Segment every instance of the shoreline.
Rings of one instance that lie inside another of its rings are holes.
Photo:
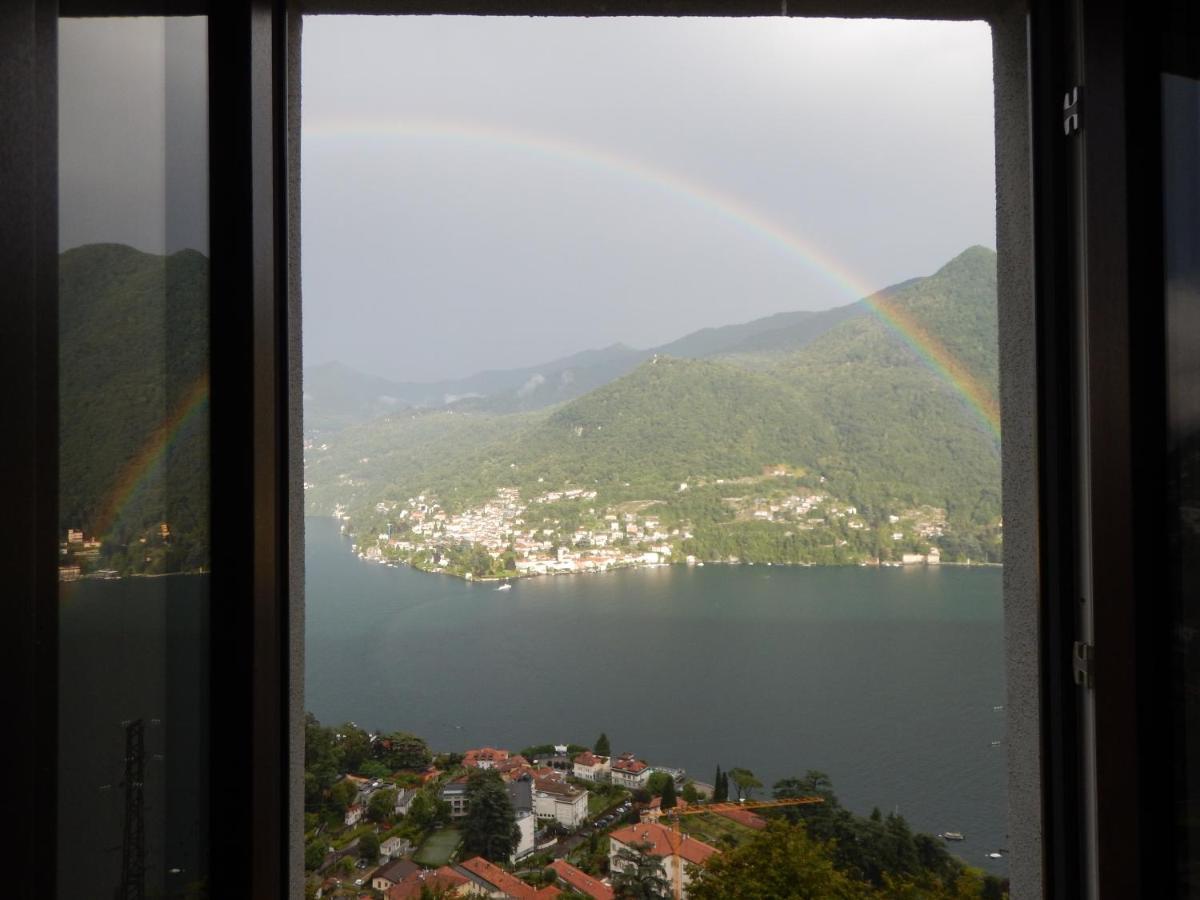
[[[710,566],[782,568],[793,569],[819,568],[824,569],[866,568],[875,569],[898,569],[906,571],[937,569],[947,567],[970,569],[1003,569],[1003,563],[989,562],[942,562],[931,565],[927,563],[865,563],[857,562],[835,563],[745,562],[731,562],[727,560],[698,561],[694,563],[676,562],[639,565],[616,565],[602,570],[562,571],[539,573],[514,573],[507,575],[468,576],[456,573],[422,568],[405,561],[373,560],[351,550],[352,555],[361,562],[379,566],[397,568],[403,566],[426,575],[448,577],[469,583],[494,584],[504,584],[522,580],[551,577],[594,576],[610,574],[620,571],[651,570],[673,568],[695,569]]]

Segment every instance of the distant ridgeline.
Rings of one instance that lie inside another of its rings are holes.
[[[83,245],[60,256],[61,536],[66,552],[62,562],[73,575],[108,569],[120,574],[152,574],[206,570],[209,565],[209,445],[208,440],[209,260],[189,249],[166,256],[147,254],[120,244]]]
[[[522,519],[550,543],[577,549],[595,544],[587,535],[651,514],[675,559],[834,563],[894,560],[938,548],[942,561],[1000,561],[1001,553],[995,252],[973,246],[931,276],[902,283],[856,304],[818,313],[794,313],[690,335],[660,348],[640,352],[620,345],[533,368],[423,386],[385,382],[340,366],[321,367],[306,373],[306,502],[312,514],[346,511],[361,545],[389,533],[388,545],[410,545],[405,562],[428,563],[428,538],[410,536],[409,499],[424,495],[444,520],[474,521],[500,488],[517,488],[522,506],[559,491],[580,490],[597,495],[526,509]],[[493,565],[470,562],[474,575],[503,575],[513,555],[493,552]]]

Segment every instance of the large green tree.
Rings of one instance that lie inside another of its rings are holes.
[[[836,869],[827,848],[808,838],[803,827],[772,823],[739,848],[711,857],[705,866],[696,872],[687,890],[690,900],[775,900],[780,897],[795,900],[865,900],[876,895],[870,886],[854,880]]]
[[[393,771],[401,769],[421,769],[427,766],[432,759],[432,754],[424,739],[405,732],[393,732],[378,739],[374,745],[376,757],[386,766]]]
[[[335,744],[340,763],[340,772],[357,772],[362,763],[370,757],[372,750],[370,735],[353,723],[346,722],[336,728]]]
[[[357,846],[358,853],[360,858],[373,862],[378,858],[379,854],[380,843],[378,835],[373,832],[367,832],[360,837]]]
[[[340,814],[345,812],[354,801],[358,794],[357,786],[348,779],[344,779],[334,784],[329,793],[330,808]]]
[[[670,895],[670,887],[661,860],[650,854],[650,844],[635,844],[618,851],[611,877],[613,893],[616,900],[666,900]]]
[[[674,779],[669,777],[664,786],[661,796],[661,808],[665,810],[674,808],[677,804],[677,800]]]
[[[596,755],[608,757],[611,756],[611,751],[610,742],[607,734],[602,732],[595,742],[593,751]]]
[[[738,800],[750,799],[754,790],[763,787],[762,783],[749,769],[737,767],[731,770],[728,774],[733,781],[737,791]]]
[[[384,788],[372,794],[368,802],[367,815],[373,822],[380,822],[392,819],[395,815],[397,793],[396,789]]]
[[[463,827],[463,845],[466,856],[479,855],[493,862],[508,862],[518,846],[520,836],[512,803],[502,780],[498,774],[489,770],[476,770],[469,776],[466,795],[468,808]]]

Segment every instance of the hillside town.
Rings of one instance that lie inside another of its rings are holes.
[[[605,506],[597,503],[597,490],[569,489],[543,492],[526,501],[517,487],[499,487],[490,501],[453,513],[435,495],[423,494],[396,501],[382,500],[352,521],[344,505],[333,509],[344,531],[355,535],[354,552],[363,560],[388,565],[409,565],[423,570],[479,580],[562,574],[599,573],[624,568],[752,562],[737,555],[699,554],[694,524],[653,501],[635,501]],[[906,509],[870,519],[856,507],[819,490],[776,489],[768,482],[788,476],[786,470],[769,467],[759,476],[713,483],[725,489],[744,484],[746,495],[721,497],[721,508],[734,526],[768,527],[778,540],[802,539],[805,533],[819,533],[829,546],[861,565],[939,565],[942,561],[940,542],[948,531],[946,510],[930,507]],[[680,493],[693,486],[679,484]]]
[[[712,797],[713,787],[690,781],[682,770],[652,765],[630,753],[607,755],[569,744],[540,746],[537,756],[487,746],[438,757],[421,752],[407,762],[428,759],[428,763],[375,778],[346,771],[318,798],[306,798],[308,897],[401,900],[428,897],[546,898],[563,896],[611,900],[614,896],[613,878],[651,860],[667,884],[677,884],[683,898],[697,868],[721,850],[695,834],[671,829],[661,819],[671,809],[698,808]],[[472,852],[466,847],[473,816],[472,797],[484,777],[499,785],[517,837],[506,853],[486,855]],[[744,829],[748,834],[765,827],[765,820],[733,804],[717,804],[711,808],[727,830]],[[371,770],[374,759],[396,760],[389,755],[418,741],[408,736],[370,735],[368,761],[357,768]],[[339,731],[336,741],[353,739]],[[606,750],[607,738],[601,735],[600,748]]]

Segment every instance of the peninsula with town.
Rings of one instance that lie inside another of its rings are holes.
[[[309,515],[335,516],[362,559],[474,579],[605,572],[620,568],[709,564],[890,566],[1001,563],[1004,555],[999,483],[1000,442],[994,417],[997,394],[995,253],[976,246],[933,273],[877,294],[941,357],[955,360],[951,379],[863,302],[818,313],[796,313],[699,332],[645,352],[619,345],[512,372],[490,372],[453,382],[418,384],[387,382],[336,364],[305,372],[304,506]]]

